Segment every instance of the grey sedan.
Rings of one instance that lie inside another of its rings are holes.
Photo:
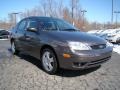
[[[80,31],[76,28],[67,22],[63,20],[55,18],[49,17],[29,17],[20,21],[16,26],[12,32],[10,37],[11,37],[10,41],[11,43],[11,47],[13,54],[17,54],[21,51],[37,58],[41,61],[42,66],[45,71],[50,74],[54,74],[57,72],[58,68],[62,68],[76,70],[84,69],[98,66],[107,61],[111,58],[112,50],[112,45],[108,42],[96,36],[90,35],[86,33]]]

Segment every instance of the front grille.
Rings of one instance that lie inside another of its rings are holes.
[[[100,44],[98,45],[92,45],[91,48],[94,49],[102,49],[106,48],[106,44]]]

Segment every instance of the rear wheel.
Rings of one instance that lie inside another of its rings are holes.
[[[11,44],[11,49],[13,54],[18,54],[19,52],[16,48],[14,41],[12,41]]]
[[[42,61],[42,66],[45,71],[50,74],[55,74],[57,72],[58,68],[57,58],[56,57],[54,52],[50,49],[44,49],[42,53],[42,59],[41,57]]]

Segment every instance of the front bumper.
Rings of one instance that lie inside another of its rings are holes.
[[[65,58],[61,55],[59,53],[58,59],[59,57],[59,64],[61,68],[75,70],[85,69],[98,66],[107,61],[111,58],[112,52],[112,48],[105,48],[107,49],[100,50],[96,50],[86,51],[82,51],[78,54],[71,54],[71,58]]]

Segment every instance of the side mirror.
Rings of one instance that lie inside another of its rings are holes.
[[[33,32],[37,32],[37,29],[35,28],[27,28],[27,31]]]

